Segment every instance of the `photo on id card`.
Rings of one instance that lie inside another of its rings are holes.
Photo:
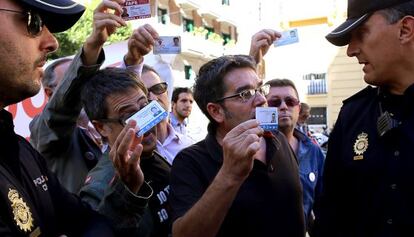
[[[181,37],[179,36],[161,36],[156,40],[153,51],[153,54],[180,54],[181,52]]]
[[[258,120],[260,124],[259,126],[265,130],[266,131],[277,130],[278,128],[278,112],[277,107],[256,107],[256,120]]]
[[[281,32],[281,36],[282,35],[279,39],[274,42],[274,45],[275,47],[287,45],[297,43],[299,42],[298,30],[296,29],[293,29],[289,30]]]
[[[142,135],[148,131],[160,122],[165,118],[167,117],[168,113],[164,109],[158,102],[154,100],[136,113],[126,120],[127,123],[132,119],[136,121],[139,128],[140,129],[136,132],[137,136],[141,136]]]
[[[150,0],[126,0],[124,4],[122,6],[121,4],[122,10],[121,17],[126,21],[138,19],[149,18],[151,17],[151,11]]]

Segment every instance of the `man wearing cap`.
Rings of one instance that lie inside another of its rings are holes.
[[[347,52],[348,56],[357,58],[358,62],[363,65],[364,81],[371,85],[344,101],[340,113],[330,137],[323,179],[323,191],[316,214],[316,236],[351,236],[355,237],[386,236],[400,237],[405,236],[413,236],[414,214],[414,161],[412,151],[414,143],[414,1],[402,0],[348,0],[348,19],[325,38],[336,46],[348,45]]]
[[[4,108],[9,105],[23,100],[36,94],[40,88],[40,79],[43,73],[42,68],[46,61],[47,55],[57,49],[58,43],[51,33],[63,31],[69,28],[77,21],[84,11],[84,7],[74,2],[67,0],[1,0],[0,5],[0,56],[0,119],[0,149],[2,153],[0,157],[0,195],[1,199],[0,220],[0,236],[112,236],[112,231],[98,214],[92,211],[75,196],[67,192],[59,183],[55,175],[48,170],[45,162],[39,153],[23,138],[14,133],[12,116]],[[93,34],[98,34],[95,40],[87,40],[83,48],[82,61],[85,65],[94,65],[98,60],[102,45],[106,38],[117,26],[126,24],[120,17],[114,15],[95,28]],[[103,1],[103,5],[99,20],[106,17],[104,11],[109,8],[114,8],[117,13],[119,7],[115,6],[113,2]]]

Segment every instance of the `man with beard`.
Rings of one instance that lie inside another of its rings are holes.
[[[299,163],[299,172],[303,190],[303,199],[305,219],[309,230],[314,218],[312,213],[314,200],[320,195],[322,184],[322,176],[324,161],[324,156],[320,148],[305,134],[295,127],[299,117],[300,105],[298,92],[293,82],[287,79],[274,79],[265,83],[271,87],[269,93],[266,97],[269,107],[278,107],[278,128],[286,137],[290,145],[295,153]]]
[[[175,130],[183,135],[187,135],[186,127],[188,123],[188,118],[191,114],[193,101],[193,94],[190,88],[184,87],[178,87],[174,89],[172,97],[172,110],[170,114],[170,121]]]
[[[99,71],[85,85],[82,92],[82,104],[88,116],[99,133],[108,140],[111,151],[109,155],[106,153],[88,175],[85,184],[80,193],[81,198],[101,213],[111,219],[117,231],[117,236],[168,236],[171,230],[170,211],[168,199],[169,193],[169,182],[170,166],[156,150],[157,134],[156,126],[141,137],[136,137],[135,123],[124,124],[126,119],[143,108],[148,104],[147,96],[147,89],[134,72],[123,69],[110,68]],[[129,155],[137,149],[142,152],[140,156]],[[124,140],[124,145],[119,144]]]
[[[201,67],[194,86],[194,97],[199,107],[210,120],[207,138],[181,151],[174,161],[171,173],[171,205],[174,212],[173,221],[173,236],[278,236],[303,237],[305,233],[302,203],[302,195],[298,171],[298,164],[286,139],[281,133],[264,132],[255,118],[256,107],[266,106],[265,96],[269,91],[269,85],[263,85],[256,72],[256,65],[251,57],[242,55],[221,56],[208,62]]]
[[[48,170],[45,162],[39,153],[23,138],[14,133],[12,117],[4,108],[36,94],[39,90],[44,65],[48,54],[56,50],[58,46],[56,39],[51,33],[63,31],[69,28],[77,21],[84,11],[84,7],[74,2],[67,0],[44,1],[26,0],[1,0],[0,5],[0,29],[2,33],[0,37],[0,108],[0,149],[2,153],[0,160],[0,194],[1,198],[0,219],[0,236],[58,236],[62,235],[75,236],[112,236],[112,231],[98,219],[98,215],[89,208],[77,197],[67,192],[59,183],[55,175]],[[85,51],[101,50],[99,46],[106,36],[98,33],[98,37],[85,43],[84,47]],[[111,20],[100,26],[103,28],[126,24],[118,16],[112,14]],[[95,63],[96,59],[81,54],[83,62],[87,65]],[[100,7],[118,9],[107,1],[100,4]]]

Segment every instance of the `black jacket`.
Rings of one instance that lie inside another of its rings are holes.
[[[15,134],[11,114],[3,110],[0,113],[0,203],[0,236],[57,236],[64,234],[71,236],[111,236],[112,231],[105,223],[103,218],[98,215],[81,202],[79,198],[71,194],[62,187],[55,176],[46,167],[45,162],[38,152],[32,148],[30,144],[23,138]]]
[[[318,236],[337,237],[341,236],[364,237],[375,237],[390,236],[394,237],[413,236],[414,216],[414,157],[413,153],[414,145],[414,84],[406,90],[405,95],[392,95],[386,92],[382,92],[375,88],[368,87],[345,101],[329,140],[329,147],[325,164],[322,198],[316,203],[316,230]],[[396,121],[394,128],[380,136],[377,130],[377,120],[381,113],[389,112]]]

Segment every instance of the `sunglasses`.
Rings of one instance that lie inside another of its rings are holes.
[[[148,87],[148,92],[152,92],[154,94],[159,95],[166,92],[168,88],[168,84],[166,82],[162,82],[154,85],[149,88]]]
[[[30,10],[24,11],[19,11],[7,9],[0,8],[0,11],[4,11],[22,15],[26,18],[27,24],[27,29],[28,33],[31,37],[35,37],[39,35],[43,29],[44,23],[41,18],[39,14],[34,12]]]
[[[292,107],[299,105],[299,103],[300,103],[298,99],[291,97],[285,97],[284,99],[280,99],[280,98],[268,100],[268,106],[271,107],[280,107],[283,101],[284,101],[287,106]]]
[[[216,102],[219,102],[229,98],[240,97],[243,103],[249,100],[254,97],[255,97],[256,93],[258,92],[263,95],[266,96],[269,92],[270,86],[266,84],[254,89],[250,89],[242,91],[239,93],[221,98],[216,100]]]

